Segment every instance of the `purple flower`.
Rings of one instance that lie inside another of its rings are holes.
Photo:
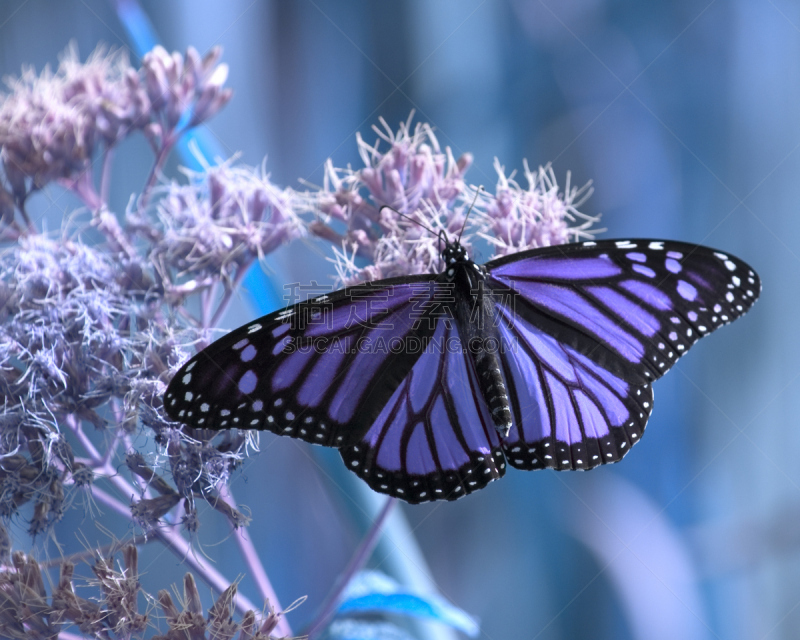
[[[322,218],[310,225],[310,231],[334,244],[334,260],[340,281],[347,284],[397,276],[441,271],[439,231],[444,231],[449,239],[458,237],[468,250],[478,235],[494,245],[497,256],[533,248],[593,237],[590,228],[597,220],[576,209],[591,195],[590,183],[579,189],[570,187],[568,173],[566,189],[561,194],[550,165],[534,173],[524,164],[528,188],[523,189],[495,162],[499,177],[495,195],[482,191],[476,199],[477,188],[465,185],[464,176],[472,161],[471,155],[465,154],[457,162],[448,148],[442,151],[430,126],[418,123],[412,132],[410,118],[394,133],[382,119],[383,129],[374,128],[380,138],[372,147],[356,136],[364,167],[360,169],[335,169],[328,159],[323,189],[310,200],[310,208]],[[475,202],[474,209],[464,229],[466,212]],[[390,147],[384,152],[379,149],[382,140]],[[364,257],[371,263],[366,266],[358,266]]]
[[[581,188],[571,187],[568,171],[564,191],[560,192],[551,166],[540,167],[536,173],[530,170],[526,160],[523,164],[528,188],[524,190],[514,179],[514,173],[506,177],[504,168],[495,158],[495,168],[499,176],[495,195],[486,194],[481,198],[483,207],[475,209],[482,226],[482,236],[494,246],[497,257],[521,251],[593,238],[595,232],[589,229],[599,219],[582,213],[577,209],[592,195],[591,181]]]

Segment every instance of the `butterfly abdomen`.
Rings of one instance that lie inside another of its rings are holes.
[[[485,293],[483,272],[472,261],[465,261],[456,283],[456,287],[462,287],[462,295],[457,298],[463,302],[457,306],[454,316],[459,324],[459,331],[466,341],[464,346],[469,353],[474,364],[480,391],[489,411],[494,425],[501,437],[506,438],[512,425],[512,417],[508,393],[501,371],[498,353],[501,343],[496,324],[495,306],[490,296]]]
[[[494,424],[498,432],[503,438],[507,437],[512,424],[511,412],[507,390],[501,373],[496,355],[486,350],[482,350],[473,355],[480,386]]]

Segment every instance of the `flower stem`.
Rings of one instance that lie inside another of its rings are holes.
[[[327,625],[335,613],[336,607],[344,590],[354,575],[363,568],[377,544],[383,525],[393,506],[396,502],[396,498],[390,497],[386,501],[382,509],[373,523],[348,564],[337,580],[332,590],[323,604],[317,617],[310,626],[306,634],[309,640],[314,640]]]
[[[232,534],[238,545],[250,574],[255,581],[263,598],[267,600],[276,612],[283,611],[278,600],[276,593],[269,580],[258,553],[255,548],[250,537],[243,527],[236,527]],[[285,616],[280,616],[277,621],[276,630],[279,634],[288,637],[292,635],[292,631]],[[236,509],[236,502],[227,485],[223,485],[220,490],[220,498],[229,504],[232,508]]]

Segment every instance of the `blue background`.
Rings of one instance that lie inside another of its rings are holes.
[[[568,170],[575,185],[594,180],[595,193],[582,210],[602,216],[603,237],[660,237],[707,244],[744,258],[761,274],[763,297],[750,314],[696,346],[655,389],[655,409],[644,439],[621,464],[587,473],[515,472],[466,500],[401,509],[416,542],[401,543],[404,521],[394,521],[372,564],[426,587],[435,585],[446,598],[482,620],[482,638],[613,638],[617,639],[796,638],[800,620],[800,488],[798,409],[798,313],[800,165],[800,5],[783,0],[679,1],[646,3],[629,0],[452,0],[376,2],[319,0],[222,2],[177,0],[142,4],[167,50],[223,45],[235,98],[205,129],[225,157],[240,152],[242,162],[256,166],[267,155],[267,167],[277,185],[300,187],[298,178],[320,185],[324,159],[358,166],[355,131],[369,140],[380,115],[394,127],[415,108],[417,120],[431,122],[442,145],[475,155],[467,180],[493,186],[495,156],[508,170],[552,162],[561,185]],[[261,454],[249,460],[232,484],[238,500],[253,512],[251,533],[283,605],[306,593],[310,600],[290,616],[295,631],[308,622],[352,552],[375,506],[333,453],[265,434]],[[50,65],[73,38],[84,59],[100,41],[116,46],[133,46],[113,4],[99,0],[9,1],[0,5],[0,72],[18,75],[22,64]],[[329,246],[307,240],[271,255],[269,279],[280,293],[283,282],[331,276]],[[116,155],[112,206],[122,212],[131,193],[141,188],[152,161],[146,144],[140,136],[127,141]],[[246,572],[219,516],[205,512],[199,541],[230,579]],[[143,584],[154,591],[181,579],[181,562],[153,544],[142,551]],[[48,188],[31,211],[52,228],[79,203],[57,188]],[[282,304],[267,290],[257,293],[254,305],[242,300],[225,319],[230,328]],[[71,522],[59,535],[68,550],[81,548],[68,528],[80,525],[91,539],[104,540],[88,520]],[[240,587],[251,599],[259,599],[247,576]],[[444,638],[453,636],[432,626],[417,632]],[[177,153],[166,171],[175,176]]]

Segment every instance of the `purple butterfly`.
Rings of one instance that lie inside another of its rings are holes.
[[[760,279],[745,262],[707,247],[669,241],[635,240],[588,242],[525,251],[477,265],[457,241],[444,243],[442,274],[393,278],[340,290],[262,317],[228,334],[192,358],[174,377],[163,399],[169,417],[196,428],[266,430],[339,449],[346,465],[377,491],[414,503],[442,499],[453,500],[482,488],[505,473],[506,463],[521,469],[587,469],[620,460],[641,437],[654,403],[652,386],[698,339],[744,314],[760,295]]]

